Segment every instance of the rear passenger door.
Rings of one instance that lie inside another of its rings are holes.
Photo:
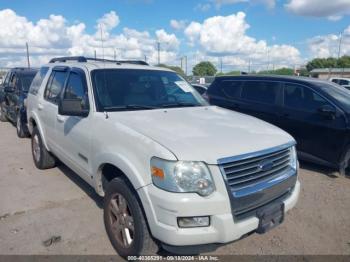
[[[280,126],[278,115],[280,108],[280,99],[282,91],[282,87],[280,82],[268,81],[245,81],[242,87],[240,103],[238,105],[239,111],[256,117],[260,119],[275,125]]]
[[[7,94],[8,105],[7,112],[8,116],[10,117],[12,121],[15,121],[16,117],[17,107],[17,103],[19,92],[20,92],[19,87],[19,79],[17,74],[15,72],[11,77],[9,85],[13,91],[12,92]]]
[[[58,139],[56,129],[56,124],[58,113],[58,102],[60,98],[61,93],[65,84],[68,73],[68,67],[55,67],[52,71],[47,83],[44,93],[44,99],[38,104],[38,108],[41,120],[44,122],[43,128],[44,126],[45,137],[49,147],[52,151],[56,152],[58,148],[61,141]]]
[[[56,122],[57,140],[61,142],[58,146],[60,157],[77,169],[74,170],[79,174],[83,174],[87,176],[93,172],[89,169],[90,157],[91,135],[91,119],[88,118],[92,115],[91,114],[87,117],[69,116],[64,116],[57,114]],[[79,98],[83,101],[82,105],[83,109],[89,110],[90,106],[86,75],[83,69],[73,68],[69,73],[65,88],[61,96],[61,99],[75,99]]]

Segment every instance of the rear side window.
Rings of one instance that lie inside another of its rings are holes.
[[[37,95],[41,85],[49,69],[48,67],[42,67],[37,73],[34,78],[31,84],[29,91],[29,93],[33,95]]]
[[[284,89],[284,105],[289,108],[302,111],[315,112],[322,106],[329,103],[319,95],[306,87],[294,84],[286,83]]]
[[[85,109],[89,109],[89,104],[87,88],[85,84],[85,82],[79,74],[72,72],[71,72],[68,79],[67,86],[65,90],[64,97],[66,99],[81,99],[82,101],[82,108]]]
[[[275,104],[277,100],[278,95],[280,88],[280,83],[276,82],[272,82],[264,81],[266,82],[258,81],[246,81],[243,86],[242,89],[242,99],[265,104]]]
[[[49,101],[55,104],[57,104],[58,99],[64,86],[66,80],[67,74],[67,72],[57,71],[53,71],[51,75],[47,86],[45,91],[44,98]]]
[[[332,79],[332,83],[333,82],[338,84],[339,82],[339,80],[337,79]]]
[[[242,88],[243,82],[241,81],[232,81],[224,80],[226,81],[222,81],[220,85],[221,87],[222,92],[225,96],[225,97],[233,99],[238,99],[240,96]]]
[[[347,80],[342,79],[340,80],[339,80],[338,84],[341,85],[349,85],[349,81]]]

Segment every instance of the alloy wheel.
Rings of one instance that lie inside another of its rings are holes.
[[[134,220],[127,201],[122,195],[117,193],[111,198],[110,202],[109,215],[112,231],[117,241],[121,246],[125,248],[129,248],[132,244],[134,239]]]
[[[40,160],[41,155],[39,139],[38,135],[36,135],[33,137],[32,148],[34,157],[36,161],[37,162],[41,161]]]

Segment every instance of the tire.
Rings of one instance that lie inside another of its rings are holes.
[[[104,221],[106,230],[109,238],[113,246],[119,255],[125,258],[129,256],[146,255],[153,255],[157,253],[159,249],[158,245],[151,235],[148,228],[147,223],[141,205],[137,198],[136,193],[128,183],[121,178],[114,178],[107,186],[106,194],[104,200]]]
[[[54,157],[55,156],[52,156],[50,152],[48,152],[43,143],[42,140],[41,136],[37,128],[38,127],[34,127],[32,135],[31,143],[33,160],[37,168],[42,170],[52,168],[56,165],[56,161]]]
[[[8,120],[4,112],[2,103],[0,103],[0,121],[3,122],[7,122]]]
[[[16,122],[16,126],[17,136],[20,138],[25,138],[29,136],[29,134],[22,122],[21,120],[20,113],[18,113],[17,116]]]
[[[341,176],[350,178],[350,148],[348,148],[344,154],[344,155],[341,162],[339,172]]]

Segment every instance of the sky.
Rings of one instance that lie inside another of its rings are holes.
[[[285,67],[300,67],[313,58],[337,57],[340,49],[340,55],[350,55],[350,0],[195,0],[78,0],[72,1],[64,0],[56,1],[0,0],[0,67],[26,66],[25,45],[26,41],[29,46],[31,65],[38,66],[47,63],[51,57],[77,55],[94,56],[95,52],[98,57],[124,59],[141,59],[153,64],[158,64],[158,42],[160,47],[160,62],[171,65],[185,66],[185,56],[188,63],[187,69],[189,74],[194,64],[204,60],[213,62],[219,70],[230,71],[264,70]]]

